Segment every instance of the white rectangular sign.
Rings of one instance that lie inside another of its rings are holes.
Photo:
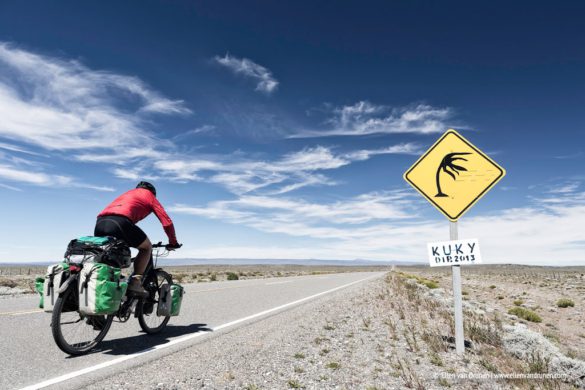
[[[464,239],[466,240],[461,240],[438,242],[428,244],[428,252],[430,265],[431,267],[442,266],[449,266],[463,264],[477,264],[482,262],[480,253],[479,244],[477,239]]]

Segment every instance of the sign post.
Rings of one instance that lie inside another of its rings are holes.
[[[454,130],[450,129],[424,154],[414,164],[404,175],[404,179],[450,220],[450,242],[445,245],[437,245],[429,244],[429,257],[431,266],[451,265],[453,287],[456,353],[464,354],[464,333],[462,303],[461,264],[473,264],[481,261],[477,240],[463,243],[458,240],[458,220],[505,175],[506,171]],[[440,254],[439,247],[443,250]]]
[[[463,322],[462,299],[461,267],[458,263],[457,265],[452,265],[452,278],[454,302],[455,337],[456,345],[456,354],[464,354],[464,329]],[[454,241],[458,239],[458,222],[450,222],[450,240]]]

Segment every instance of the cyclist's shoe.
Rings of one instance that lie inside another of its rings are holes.
[[[139,280],[138,279],[134,279],[129,283],[128,287],[128,291],[129,295],[136,297],[142,298],[146,298],[149,294],[148,293],[141,285]]]

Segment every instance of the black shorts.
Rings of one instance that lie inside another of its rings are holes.
[[[114,215],[109,215],[97,218],[96,224],[94,232],[94,236],[112,236],[125,241],[130,246],[136,248],[143,243],[147,236],[142,230],[126,217]]]

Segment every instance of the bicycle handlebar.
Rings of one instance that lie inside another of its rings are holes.
[[[183,245],[181,244],[174,245],[168,244],[163,244],[160,240],[158,243],[154,244],[152,244],[152,248],[164,248],[168,250],[171,250],[180,248]]]

